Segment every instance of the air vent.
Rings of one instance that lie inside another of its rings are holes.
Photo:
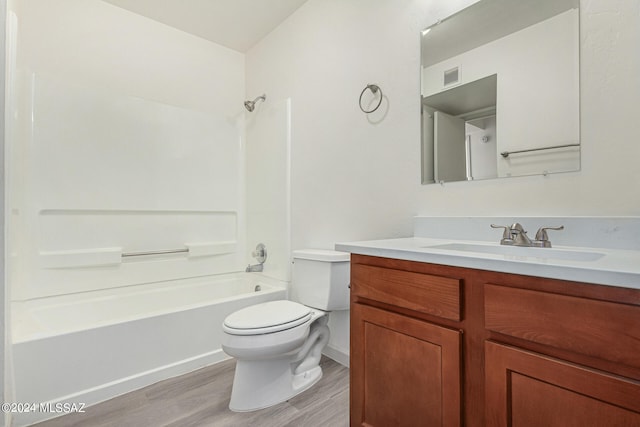
[[[444,86],[455,84],[459,82],[459,67],[457,67],[444,71]]]

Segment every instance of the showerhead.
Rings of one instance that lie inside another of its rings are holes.
[[[245,107],[249,112],[253,112],[254,111],[256,102],[260,100],[265,101],[266,99],[266,95],[264,94],[251,101],[245,101],[244,104]]]
[[[250,112],[251,112],[254,110],[255,102],[253,101],[245,101],[244,104],[245,108]]]

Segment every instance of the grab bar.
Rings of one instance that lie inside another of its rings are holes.
[[[190,248],[182,248],[180,249],[172,249],[166,250],[148,251],[134,252],[122,253],[121,256],[122,258],[129,257],[145,256],[154,255],[170,254],[179,253],[188,253]]]
[[[506,151],[499,153],[501,154],[503,158],[507,158],[511,154],[521,153],[528,152],[545,150],[569,147],[580,146],[579,142],[574,144],[570,144],[560,145],[545,147],[529,149],[514,151]]]

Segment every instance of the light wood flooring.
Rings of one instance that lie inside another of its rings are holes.
[[[71,414],[36,424],[37,427],[203,427],[248,426],[273,427],[340,427],[349,425],[349,372],[347,368],[324,356],[321,362],[324,377],[310,389],[284,403],[262,410],[246,413],[234,413],[228,409],[235,364],[235,360],[229,360],[174,378],[169,379],[87,408],[84,413]]]

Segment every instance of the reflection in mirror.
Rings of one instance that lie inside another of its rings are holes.
[[[422,32],[421,90],[422,94],[422,184],[575,171],[580,169],[579,112],[579,0],[540,0],[533,2],[506,0],[482,0]]]

